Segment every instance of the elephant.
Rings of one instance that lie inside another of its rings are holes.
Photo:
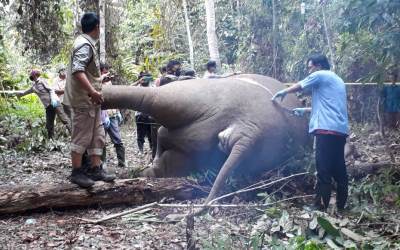
[[[274,93],[284,88],[284,84],[270,77],[254,74],[242,74],[226,78],[214,79],[197,79],[173,82],[158,88],[151,88],[124,86],[104,86],[102,92],[104,100],[103,108],[133,109],[150,115],[163,126],[158,130],[157,151],[152,167],[143,171],[141,175],[152,177],[177,177],[189,175],[193,170],[213,168],[219,171],[207,199],[206,203],[217,197],[228,177],[233,173],[258,174],[262,171],[270,170],[286,160],[302,147],[310,145],[310,139],[307,132],[307,122],[305,118],[294,116],[291,111],[294,107],[300,107],[301,103],[295,95],[290,95],[281,103],[277,104],[270,100]]]

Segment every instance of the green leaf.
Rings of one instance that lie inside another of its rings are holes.
[[[319,225],[330,235],[334,237],[340,237],[340,233],[339,230],[334,227],[328,220],[324,218],[319,216],[317,219]]]
[[[346,228],[341,228],[341,232],[349,238],[355,241],[360,242],[364,241],[365,239],[364,237]]]

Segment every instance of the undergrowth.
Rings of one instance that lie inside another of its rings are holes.
[[[369,175],[359,181],[352,181],[349,191],[350,191],[350,201],[352,205],[356,208],[364,208],[367,204],[372,202],[372,204],[379,207],[383,205],[392,205],[396,206],[400,209],[400,170],[396,169],[384,169],[380,174],[376,175]]]
[[[45,109],[36,95],[29,95],[20,99],[14,98],[0,98],[0,151],[13,150],[20,152],[36,152],[48,150],[54,150],[59,149],[65,140],[67,135],[65,129],[60,122],[56,123],[55,130],[56,140],[48,140],[45,125]]]

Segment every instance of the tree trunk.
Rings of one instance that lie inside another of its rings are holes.
[[[221,64],[218,48],[218,41],[216,33],[215,17],[215,13],[214,0],[205,0],[206,15],[207,23],[207,35],[208,45],[209,49],[210,59],[216,61],[219,68],[220,68]]]
[[[30,186],[4,187],[0,187],[0,214],[18,213],[38,209],[62,208],[75,207],[83,207],[95,205],[102,205],[127,203],[136,205],[160,200],[161,198],[170,197],[180,200],[192,199],[205,195],[194,183],[182,178],[165,178],[155,179],[137,178],[135,179],[129,179],[117,180],[113,183],[98,182],[90,189],[83,189],[73,184],[51,185],[47,184]]]
[[[331,63],[333,72],[336,68],[335,58],[332,45],[331,42],[329,33],[326,20],[325,9],[324,3],[321,4],[321,9],[323,17],[323,23],[325,35],[327,42],[328,48],[329,48]]]
[[[182,0],[182,4],[183,8],[184,16],[186,27],[188,41],[190,57],[190,64],[192,69],[194,69],[194,52],[193,43],[191,35],[190,26],[190,21],[188,15],[187,6],[187,2],[186,0]]]
[[[100,35],[99,39],[100,47],[100,62],[105,64],[106,60],[106,22],[105,14],[106,10],[106,0],[99,0],[99,8],[100,28]]]
[[[276,68],[276,59],[277,55],[276,36],[276,9],[275,0],[272,0],[272,30],[273,30],[272,34],[273,44],[272,48],[273,64],[273,77],[276,78],[277,71]]]
[[[79,1],[74,1],[73,7],[74,21],[74,36],[78,36],[76,35],[80,34],[80,20],[81,10],[79,5]]]

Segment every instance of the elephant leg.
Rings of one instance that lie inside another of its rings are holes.
[[[168,130],[164,127],[161,126],[158,130],[157,133],[157,141],[155,142],[156,144],[156,151],[155,155],[154,162],[157,162],[158,160],[166,149],[166,146],[164,142],[168,141]]]
[[[210,192],[205,202],[206,204],[210,202],[215,199],[223,186],[226,180],[235,168],[236,168],[250,155],[248,154],[252,152],[257,136],[247,134],[247,133],[239,131],[235,131],[231,128],[228,128],[219,134],[219,148],[229,156],[224,163],[218,174]]]
[[[187,176],[190,172],[189,167],[193,165],[188,157],[184,154],[178,151],[174,150],[167,150],[162,153],[160,157],[158,157],[153,167],[144,170],[141,174],[141,176],[150,177],[176,177]]]

